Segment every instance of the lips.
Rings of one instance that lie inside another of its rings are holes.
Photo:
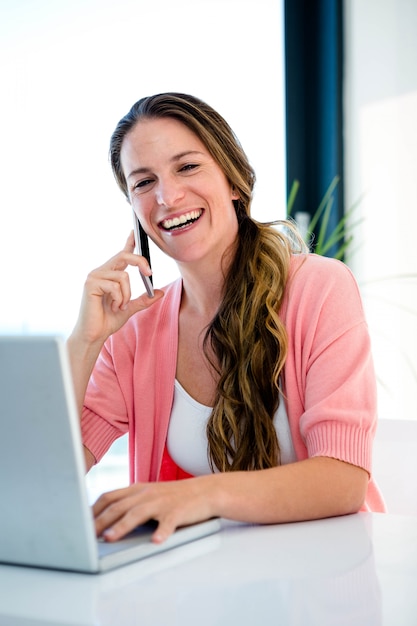
[[[161,223],[162,229],[169,231],[178,230],[190,225],[199,219],[204,211],[200,210],[193,210],[176,217],[164,219]]]

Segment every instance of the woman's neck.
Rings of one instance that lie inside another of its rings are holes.
[[[232,260],[232,249],[229,254],[224,255],[220,258],[195,264],[185,264],[177,263],[183,280],[183,291],[181,307],[182,310],[186,309],[195,313],[195,314],[212,318],[217,311],[223,297],[225,279]]]
[[[218,309],[222,298],[224,283],[223,275],[218,271],[212,273],[208,272],[204,274],[200,273],[197,274],[187,271],[182,272],[183,288],[181,303],[181,310],[186,310],[202,317],[213,318]]]

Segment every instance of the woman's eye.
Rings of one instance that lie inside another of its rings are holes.
[[[134,188],[135,190],[143,188],[152,183],[154,181],[151,179],[145,179],[140,181],[139,181],[134,184]]]
[[[190,171],[198,167],[198,164],[189,163],[191,164],[186,164],[181,167],[180,170],[185,172]]]

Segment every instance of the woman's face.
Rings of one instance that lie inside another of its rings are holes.
[[[121,163],[126,180],[130,202],[144,229],[159,248],[180,263],[191,263],[205,260],[218,261],[236,239],[238,228],[237,218],[232,200],[237,199],[224,173],[197,136],[186,126],[172,118],[144,119],[137,123],[124,139],[121,151]]]

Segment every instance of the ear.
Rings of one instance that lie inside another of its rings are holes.
[[[235,189],[233,186],[231,190],[232,192],[231,200],[238,200],[240,199],[240,195],[238,193]]]

